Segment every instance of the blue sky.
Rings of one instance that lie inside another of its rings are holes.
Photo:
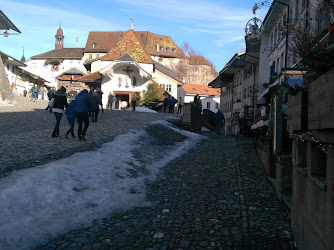
[[[148,0],[96,0],[92,1],[72,0],[59,0],[55,1],[43,0],[26,1],[0,0],[1,9],[7,16],[21,31],[21,35],[11,35],[6,38],[0,35],[0,50],[19,60],[21,59],[24,47],[26,59],[38,54],[53,50],[55,42],[55,35],[60,23],[64,33],[64,48],[75,48],[78,36],[78,47],[85,47],[89,29],[93,31],[127,31],[130,27],[130,17],[134,18],[134,31],[148,31],[158,34],[169,36],[180,46],[185,41],[196,51],[212,62],[219,72],[222,68],[237,51],[245,48],[244,35],[244,29],[248,20],[255,16],[251,10],[257,0],[243,0],[239,1],[223,0],[185,0],[181,1],[173,0],[156,1]],[[263,19],[269,8],[265,7],[257,11],[256,17]]]

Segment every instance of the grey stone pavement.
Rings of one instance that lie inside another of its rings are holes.
[[[45,245],[37,247],[36,249],[203,249],[294,249],[294,242],[291,234],[290,219],[277,199],[273,190],[267,179],[251,138],[226,136],[216,136],[214,132],[202,132],[210,139],[204,140],[185,155],[175,160],[162,170],[155,182],[147,185],[148,200],[155,205],[148,207],[141,207],[126,211],[120,211],[103,220],[97,220],[82,228],[71,231],[52,239]],[[55,117],[44,109],[47,101],[32,103],[22,98],[17,98],[17,105],[10,107],[0,107],[0,125],[1,175],[5,176],[16,169],[31,167],[66,156],[74,152],[88,150],[99,146],[104,142],[111,141],[114,136],[145,125],[155,120],[166,118],[167,114],[157,114],[107,110],[97,123],[90,126],[87,133],[87,141],[83,143],[75,139],[51,138]],[[62,119],[61,132],[67,128],[66,119]]]

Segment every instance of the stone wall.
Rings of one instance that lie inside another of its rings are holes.
[[[291,222],[295,240],[299,249],[333,249],[334,243],[334,137],[334,87],[333,83],[334,73],[334,68],[331,69],[309,85],[308,94],[306,105],[302,101],[301,94],[290,99],[288,110],[288,126],[291,131],[292,145],[292,184],[291,207]],[[302,120],[302,116],[297,115],[293,116],[290,114],[299,114],[307,109],[306,124]]]

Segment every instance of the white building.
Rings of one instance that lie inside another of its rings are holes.
[[[211,110],[211,111],[216,113],[219,108],[220,110],[220,89],[209,87],[208,85],[204,84],[185,84],[179,87],[178,88],[178,96],[177,100],[180,101],[180,97],[184,104],[185,103],[190,103],[194,101],[194,97],[198,94],[202,103],[202,110],[207,109]]]
[[[110,93],[117,97],[116,109],[120,108],[120,104],[122,101],[126,101],[130,107],[131,100],[133,96],[140,98],[140,96],[146,89],[148,84],[153,81],[165,89],[168,94],[176,97],[177,91],[177,86],[181,83],[177,80],[177,76],[173,71],[153,60],[136,36],[133,30],[131,28],[118,43],[106,54],[102,57],[92,61],[90,67],[93,72],[78,79],[78,81],[85,82],[92,88],[101,88],[102,92],[104,93],[102,101],[105,106],[107,104],[109,92]]]
[[[85,73],[87,72],[83,64],[84,52],[84,48],[63,48],[63,44],[64,40],[63,32],[61,28],[59,28],[56,34],[55,49],[32,57],[25,62],[27,66],[27,70],[32,73],[45,79],[49,82],[45,84],[51,87],[59,88],[57,80],[57,76],[67,71],[72,68],[76,68],[81,71]]]

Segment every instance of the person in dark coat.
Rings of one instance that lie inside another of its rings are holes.
[[[167,95],[166,96],[163,101],[164,114],[165,112],[166,114],[166,110],[169,103],[169,99]]]
[[[65,113],[67,117],[68,122],[70,126],[70,127],[64,135],[67,140],[68,138],[69,133],[71,133],[72,138],[76,138],[74,134],[74,128],[76,116],[76,104],[74,98],[69,105],[67,107]]]
[[[64,114],[64,109],[68,106],[66,94],[66,89],[63,87],[60,88],[60,89],[53,94],[54,99],[53,110],[56,120],[56,124],[53,131],[52,136],[53,138],[59,136],[59,125],[62,118],[63,112]]]
[[[216,125],[216,135],[221,135],[221,130],[222,126],[225,121],[225,119],[223,113],[218,109],[214,116],[215,121]]]
[[[83,90],[76,96],[75,100],[76,106],[76,110],[78,126],[78,137],[80,141],[85,140],[86,140],[85,136],[87,130],[89,126],[89,121],[88,110],[92,103],[91,100],[88,95],[88,91],[87,90]],[[82,123],[84,123],[84,127],[82,130]]]
[[[55,92],[54,88],[52,87],[51,87],[48,92],[47,94],[49,101],[51,100]],[[51,113],[52,112],[52,108],[50,106],[49,108],[49,103],[48,105],[45,109],[46,110],[50,109],[49,113],[50,112]]]
[[[90,114],[91,112],[92,119],[92,123],[97,122],[98,115],[99,111],[99,107],[100,101],[97,93],[95,91],[93,94],[92,100],[91,98],[92,103],[89,109]]]
[[[104,114],[104,112],[102,100],[102,95],[104,94],[101,89],[99,89],[95,92],[98,94],[99,102],[99,104],[101,107],[102,114]]]

